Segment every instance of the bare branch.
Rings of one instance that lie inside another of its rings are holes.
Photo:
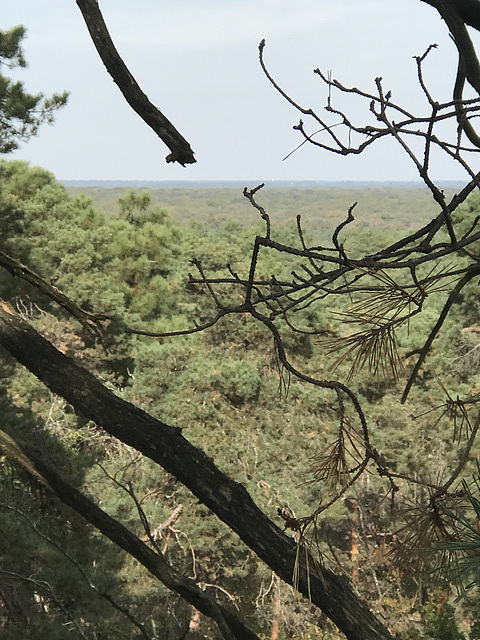
[[[59,290],[30,269],[4,252],[0,251],[0,266],[4,267],[8,272],[30,283],[47,296],[63,308],[80,322],[84,328],[93,333],[100,334],[99,324],[111,318],[111,316],[100,313],[93,313],[83,309]]]
[[[183,166],[197,162],[189,144],[166,117],[162,114],[160,110],[152,104],[143,92],[119,55],[111,38],[99,7],[97,0],[76,0],[84,19],[95,46],[106,68],[121,91],[130,106],[157,134],[172,152],[166,158],[166,163],[177,162]]]
[[[480,274],[480,266],[476,265],[470,268],[461,280],[457,284],[450,294],[441,312],[435,325],[432,329],[425,343],[420,352],[420,355],[410,376],[402,396],[402,403],[405,402],[412,386],[435,338],[438,334],[452,306],[457,299],[461,291],[472,279]]]
[[[0,305],[0,344],[52,390],[62,396],[79,411],[116,437],[150,457],[187,486],[198,499],[215,513],[287,583],[292,584],[296,547],[294,541],[283,533],[256,505],[244,487],[221,472],[204,452],[190,444],[182,435],[179,428],[167,425],[121,399],[103,385],[91,374],[58,351],[15,313],[10,306],[3,302]],[[302,566],[298,587],[306,596],[310,593],[312,602],[319,606],[351,640],[369,640],[373,637],[383,640],[393,640],[393,636],[356,595],[343,578],[326,569],[319,575],[312,562],[309,566]],[[105,521],[95,504],[92,513],[105,535],[120,536],[128,545],[128,551],[148,556],[145,561],[158,563],[158,556],[138,539],[132,540],[119,524],[108,516]],[[81,512],[85,498],[62,483],[57,485],[55,490],[64,502]],[[38,469],[51,485],[54,479],[52,469],[47,470],[39,461]],[[232,619],[220,605],[215,605],[233,629]],[[205,599],[194,606],[207,606]]]

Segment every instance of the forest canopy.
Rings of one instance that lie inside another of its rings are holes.
[[[472,167],[480,147],[474,126],[479,100],[462,97],[467,82],[478,94],[480,67],[466,25],[476,28],[478,2],[430,0],[448,26],[459,52],[457,80],[451,102],[437,104],[424,81],[422,66],[432,47],[415,60],[428,114],[420,117],[394,101],[378,77],[375,94],[348,88],[317,69],[328,95],[325,112],[306,110],[282,90],[268,71],[260,42],[260,62],[267,79],[292,106],[321,127],[326,139],[315,139],[302,119],[296,127],[301,139],[333,153],[358,154],[378,140],[391,135],[409,155],[429,191],[434,211],[418,214],[420,196],[402,208],[401,224],[392,224],[386,200],[366,211],[362,193],[342,210],[328,208],[327,220],[302,216],[306,194],[289,192],[292,203],[281,217],[259,184],[246,186],[241,203],[225,218],[188,215],[195,199],[186,197],[175,215],[148,190],[119,193],[116,211],[107,215],[84,193],[69,193],[49,172],[20,161],[0,161],[0,288],[1,401],[4,419],[1,431],[0,525],[5,542],[0,564],[0,628],[8,637],[101,638],[308,638],[472,640],[479,637],[478,563],[479,472],[476,459],[480,390],[478,304],[479,176]],[[4,108],[4,131],[13,131],[14,144],[35,133],[49,111],[32,116],[43,98],[26,94],[21,87],[16,115],[27,128],[8,129],[9,115]],[[429,161],[434,150],[465,169],[467,180],[463,188],[452,193],[433,182]],[[369,103],[374,124],[356,125],[331,101],[333,92],[354,93]],[[96,2],[78,0],[93,37],[109,35]],[[21,27],[2,33],[3,58],[21,65]],[[175,136],[170,161],[182,161],[184,148]],[[252,225],[238,223],[240,208],[256,213]],[[332,128],[330,116],[342,116],[344,132]],[[453,139],[443,136],[445,120],[453,122]],[[455,604],[452,584],[469,597]],[[420,153],[406,143],[413,135],[422,143]],[[99,54],[109,53],[114,44],[102,39]],[[324,202],[330,195],[320,190],[312,195]],[[136,105],[145,116],[152,105]],[[48,103],[57,109],[67,98]],[[7,93],[13,87],[2,75]]]

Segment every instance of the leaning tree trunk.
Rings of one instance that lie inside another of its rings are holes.
[[[206,454],[183,437],[181,429],[166,424],[118,397],[91,374],[59,351],[39,334],[6,303],[0,300],[0,345],[55,393],[61,396],[77,410],[112,435],[156,462],[190,489],[193,494],[222,520],[285,582],[292,584],[296,554],[295,541],[283,533],[254,502],[244,487],[221,472]],[[312,569],[307,573],[304,566],[300,573],[298,588],[333,621],[349,640],[394,640],[393,636],[353,591],[347,579],[323,568],[320,575]]]

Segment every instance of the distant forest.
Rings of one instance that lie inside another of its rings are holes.
[[[438,206],[428,191],[410,183],[400,183],[401,186],[366,186],[362,183],[346,187],[314,187],[272,188],[271,184],[261,192],[261,202],[271,217],[272,223],[281,225],[295,221],[297,215],[301,213],[303,225],[326,241],[353,203],[358,203],[355,209],[355,223],[349,227],[352,231],[355,226],[375,226],[377,230],[403,230],[411,228],[420,222],[432,219],[438,212]],[[186,187],[181,186],[154,188],[143,186],[139,190],[150,192],[152,204],[166,208],[176,221],[185,224],[193,220],[217,227],[232,219],[248,228],[259,223],[259,215],[243,196],[243,187],[253,188],[256,184],[244,184],[239,182],[236,186],[219,188],[209,187]],[[119,213],[118,199],[130,188],[126,186],[107,187],[99,186],[70,186],[66,190],[73,196],[81,193],[91,197],[99,208],[108,215],[115,215]],[[453,185],[445,188],[446,195],[452,195],[457,191]]]

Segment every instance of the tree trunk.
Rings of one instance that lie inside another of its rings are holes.
[[[79,412],[125,443],[135,448],[154,461],[188,487],[196,497],[222,520],[279,576],[287,583],[292,583],[296,553],[296,543],[267,517],[254,502],[244,487],[224,474],[202,450],[194,446],[183,437],[180,428],[168,425],[118,397],[91,374],[59,351],[16,314],[8,304],[0,300],[0,344],[55,393],[63,397]],[[307,596],[310,592],[312,602],[320,608],[350,640],[393,640],[393,636],[354,592],[346,579],[324,568],[321,576],[312,569],[308,575],[304,566],[300,570],[299,591]]]

